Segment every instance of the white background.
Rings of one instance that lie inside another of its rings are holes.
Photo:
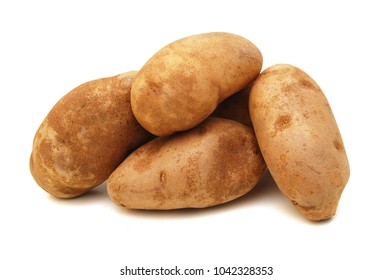
[[[185,278],[195,279],[391,279],[391,179],[391,84],[392,64],[390,35],[392,23],[388,1],[169,1],[0,1],[0,50],[1,134],[0,157],[2,182],[0,197],[0,279],[173,279],[173,277],[140,277],[120,276],[120,269],[126,266],[200,268],[212,270],[208,276]],[[55,199],[39,188],[30,175],[28,163],[35,131],[57,100],[73,88],[86,81],[139,69],[148,58],[169,42],[189,35],[212,31],[225,31],[242,35],[255,43],[264,55],[263,69],[276,63],[290,63],[303,69],[318,82],[330,102],[342,134],[351,165],[351,177],[342,196],[336,217],[326,222],[314,223],[305,220],[279,192],[269,176],[250,193],[231,203],[210,209],[161,212],[149,212],[125,210],[113,204],[108,197],[104,185],[79,198],[68,200]],[[275,274],[269,277],[212,276],[214,266],[273,266]]]

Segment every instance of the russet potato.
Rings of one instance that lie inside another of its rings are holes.
[[[136,72],[128,72],[113,77],[99,79],[82,84],[69,92],[52,108],[36,132],[33,142],[33,147],[30,159],[30,170],[36,182],[47,192],[57,197],[64,198],[77,197],[105,181],[113,171],[131,151],[154,137],[141,127],[133,116],[130,103],[130,89]]]
[[[213,32],[190,36],[173,42],[161,49],[150,58],[140,70],[134,81],[131,92],[131,102],[133,111],[136,118],[145,129],[158,136],[163,136],[193,128],[204,120],[215,110],[219,103],[231,95],[239,91],[257,77],[262,67],[262,55],[258,48],[250,41],[240,36],[234,34],[221,32]]]
[[[262,72],[255,82],[251,91],[249,105],[251,118],[260,148],[271,174],[282,193],[286,196],[305,217],[311,220],[322,220],[330,218],[335,214],[340,197],[349,178],[350,168],[342,138],[330,106],[324,94],[316,82],[303,71],[291,65],[281,64],[269,67]]]
[[[254,188],[268,168],[280,191],[307,219],[315,221],[326,220],[335,215],[340,198],[349,179],[350,169],[345,147],[336,121],[326,97],[315,81],[301,69],[288,64],[274,65],[262,71],[263,57],[256,45],[242,36],[224,32],[211,32],[189,36],[170,43],[159,50],[144,64],[140,70],[87,82],[73,89],[54,105],[36,132],[30,159],[30,171],[37,184],[48,193],[59,198],[70,198],[80,196],[106,181],[108,195],[115,204],[129,209],[163,210],[186,208],[205,208],[229,202],[244,195]]]
[[[264,161],[258,147],[254,133],[250,128],[235,121],[217,118],[208,118],[206,121],[191,130],[157,138],[139,148],[131,154],[127,158],[109,177],[107,187],[109,196],[117,204],[127,208],[162,210],[184,208],[203,208],[220,204],[230,201],[247,193],[255,186],[266,169]]]

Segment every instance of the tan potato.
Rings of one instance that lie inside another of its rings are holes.
[[[314,220],[322,220],[330,218],[334,215],[343,190],[349,178],[349,163],[338,127],[329,104],[320,87],[305,72],[291,65],[275,65],[264,70],[255,82],[250,95],[250,114],[260,148],[271,174],[282,192],[307,219]]]
[[[178,40],[166,46],[153,55],[141,69],[134,81],[131,98],[132,108],[136,118],[143,127],[152,133],[159,136],[169,135],[177,131],[183,131],[194,127],[207,118],[216,108],[220,102],[243,88],[259,75],[262,65],[262,56],[258,48],[245,38],[229,33],[215,32],[195,35]]]
[[[191,130],[163,137],[159,137],[144,145],[131,154],[110,176],[107,184],[108,194],[115,203],[127,208],[140,209],[157,209],[202,208],[225,203],[241,196],[248,192],[256,185],[266,168],[265,164],[258,147],[254,133],[250,128],[232,120],[213,118],[209,118],[204,122]]]
[[[249,112],[249,97],[253,82],[251,83],[237,93],[236,93],[229,97],[219,104],[215,111],[211,115],[211,117],[214,117],[230,119],[241,123],[250,127],[252,127],[252,124]]]
[[[130,88],[136,72],[129,72],[117,76],[95,80],[82,84],[65,95],[51,110],[37,131],[33,143],[33,148],[30,160],[30,170],[35,180],[44,190],[57,197],[68,198],[78,196],[84,193],[105,181],[111,173],[131,151],[152,138],[152,135],[141,127],[132,114],[130,103]]]

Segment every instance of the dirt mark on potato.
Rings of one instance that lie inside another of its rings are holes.
[[[283,114],[285,115],[280,115],[276,120],[274,125],[275,129],[275,135],[279,132],[280,132],[285,129],[289,128],[291,126],[291,122],[292,118],[290,114]]]

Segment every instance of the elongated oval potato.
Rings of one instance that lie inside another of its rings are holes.
[[[159,137],[144,145],[131,154],[112,174],[109,178],[107,187],[109,195],[115,203],[127,208],[140,209],[155,209],[202,208],[225,203],[241,196],[248,192],[256,185],[266,168],[264,161],[258,147],[254,133],[250,128],[232,120],[213,118],[208,118],[205,122],[190,130],[163,137]]]
[[[284,64],[272,66],[263,71],[255,82],[250,95],[250,114],[260,148],[273,178],[281,191],[305,217],[311,220],[323,220],[332,217],[335,213],[343,190],[349,178],[349,163],[338,127],[329,104],[321,89],[311,77],[301,70],[293,66]]]
[[[131,151],[154,137],[141,127],[132,114],[130,102],[130,88],[136,72],[128,72],[117,76],[90,81],[77,87],[64,96],[50,111],[37,131],[33,143],[33,148],[30,160],[30,167],[31,173],[39,186],[52,195],[62,198],[69,198],[81,195],[91,189],[105,181],[111,173]]]
[[[228,33],[214,32],[190,36],[176,41],[164,47],[151,57],[142,68],[136,77],[133,85],[131,98],[132,108],[136,118],[145,129],[158,136],[163,136],[195,127],[210,115],[221,101],[240,90],[259,75],[262,65],[262,56],[258,48],[248,40],[240,36]]]

